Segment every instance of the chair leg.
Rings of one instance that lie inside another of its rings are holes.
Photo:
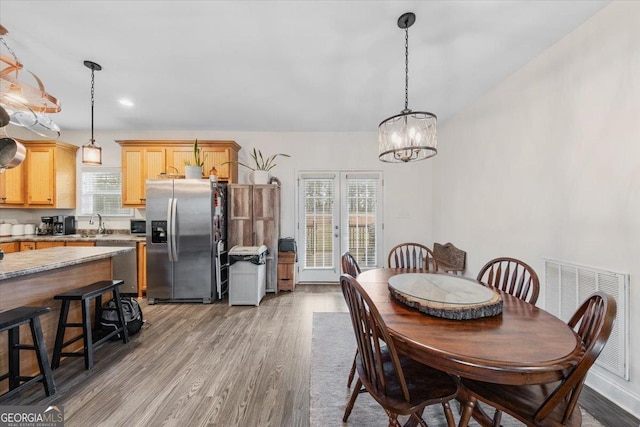
[[[66,329],[66,325],[69,309],[69,300],[65,300],[62,301],[57,329],[55,342],[51,365],[52,369],[56,369],[59,367],[64,340],[64,337]]]
[[[343,417],[343,422],[347,422],[347,420],[353,408],[358,395],[362,386],[362,383],[360,379],[358,379],[355,386],[353,390],[349,401],[345,409],[345,411]]]
[[[9,355],[8,353],[9,381],[9,390],[12,390],[20,386],[20,364],[19,355],[20,335],[19,326],[16,326],[8,330],[8,347]]]
[[[88,297],[82,301],[82,314],[83,320],[82,325],[83,330],[84,348],[83,348],[85,363],[85,369],[90,370],[93,366],[93,340],[91,320],[91,301]]]
[[[398,415],[389,411],[390,410],[385,409],[385,411],[387,414],[389,418],[389,427],[401,427],[401,426],[397,419]]]
[[[474,396],[469,396],[462,406],[463,406],[463,410],[461,416],[458,427],[467,427],[474,409],[477,400]]]
[[[493,422],[493,426],[495,427],[499,427],[501,422],[502,412],[502,411],[496,409],[494,415]]]
[[[128,343],[129,339],[128,335],[128,331],[125,318],[124,313],[122,306],[120,293],[117,285],[113,290],[113,298],[116,303],[116,307],[118,318],[123,329],[122,332],[122,340],[124,344]]]
[[[350,388],[355,375],[356,369],[356,360],[358,353],[358,349],[356,349],[356,352],[354,356],[353,361],[350,372],[348,378],[347,387]]]
[[[30,323],[31,332],[39,368],[43,378],[42,380],[46,395],[50,396],[56,393],[56,390],[51,367],[49,365],[46,347],[43,335],[41,324],[39,317],[34,317]]]
[[[448,427],[455,427],[455,423],[451,407],[449,402],[447,401],[448,402],[443,402],[442,404],[447,422]]]

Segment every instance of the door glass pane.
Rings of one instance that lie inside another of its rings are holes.
[[[348,229],[347,249],[355,258],[360,268],[377,267],[377,248],[376,250],[378,214],[377,210],[378,198],[378,180],[369,178],[354,178],[348,177],[346,184],[346,210]]]
[[[304,268],[308,269],[319,268],[334,268],[334,262],[334,217],[335,185],[333,179],[325,178],[304,179],[304,219],[305,247]]]

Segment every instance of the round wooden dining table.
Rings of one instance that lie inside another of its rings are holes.
[[[519,385],[548,383],[562,378],[562,371],[574,365],[584,348],[578,336],[567,324],[544,310],[505,293],[501,293],[503,300],[502,314],[470,320],[454,320],[427,315],[396,300],[390,294],[388,282],[391,277],[400,274],[417,272],[412,269],[383,268],[364,271],[357,278],[378,309],[388,329],[398,351],[420,362],[452,374],[467,378],[495,383]],[[484,285],[472,279],[455,276],[460,280],[471,281],[480,286]]]

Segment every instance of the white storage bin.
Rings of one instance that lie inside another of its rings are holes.
[[[261,300],[265,296],[266,290],[266,257],[267,247],[263,245],[261,246],[234,246],[229,252],[229,305],[253,305],[258,306]]]

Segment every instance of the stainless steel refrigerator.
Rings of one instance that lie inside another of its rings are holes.
[[[221,288],[221,278],[216,276],[216,260],[225,249],[224,241],[226,233],[225,214],[225,186],[208,180],[182,179],[148,179],[146,183],[147,267],[147,295],[149,305],[161,301],[178,301],[182,302],[195,301],[206,303],[222,298],[227,289]]]

